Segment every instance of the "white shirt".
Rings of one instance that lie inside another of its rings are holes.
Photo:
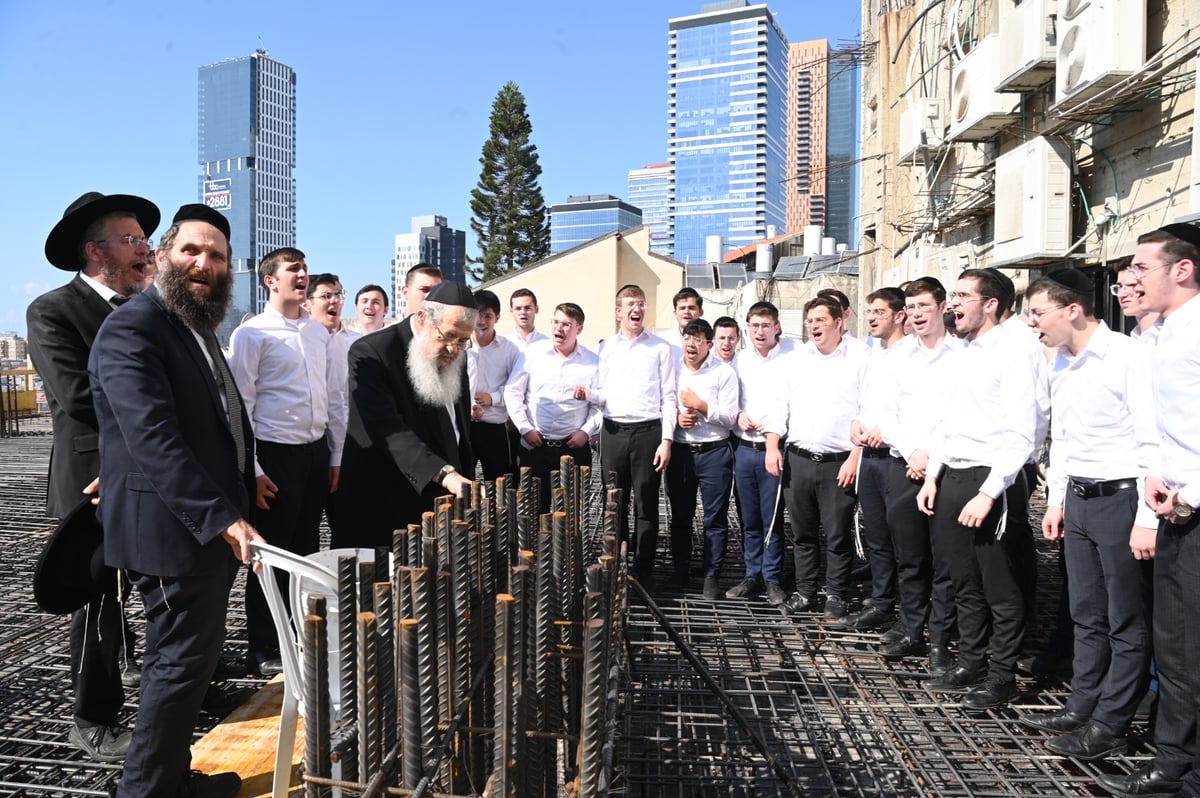
[[[868,360],[860,394],[860,409],[857,418],[870,430],[878,426],[888,404],[889,396],[895,392],[894,377],[889,366],[888,355],[905,339],[901,339],[887,348],[877,344],[868,346]],[[872,337],[867,340],[878,342],[877,338]]]
[[[1039,339],[1038,334],[1027,322],[1024,316],[1013,314],[1000,325],[1015,333],[1017,340],[1025,344],[1036,379],[1048,386],[1049,352]],[[1050,402],[1048,390],[1038,397],[1038,413],[1034,439],[1034,449],[1030,459],[1035,459],[1042,446],[1046,442],[1049,431],[1050,419]]]
[[[1126,336],[1115,333],[1101,321],[1084,350],[1074,357],[1061,348],[1050,367],[1053,440],[1051,446],[1047,505],[1062,508],[1069,477],[1103,481],[1135,477],[1139,479],[1138,497],[1143,495],[1144,479],[1155,461],[1158,442],[1154,416],[1150,361],[1144,348]],[[1139,499],[1136,524],[1156,528],[1157,521],[1152,510]]]
[[[331,372],[329,353],[331,337],[325,327],[314,321],[302,309],[299,319],[287,319],[269,305],[265,310],[237,327],[231,335],[229,365],[251,423],[256,439],[283,444],[307,444],[329,434],[331,450],[330,466],[340,465],[346,430],[345,390],[336,390],[336,373]],[[260,477],[264,473],[255,458],[255,474]]]
[[[599,362],[598,355],[577,343],[570,355],[562,356],[554,349],[553,341],[547,339],[530,345],[519,358],[504,389],[505,404],[512,421],[522,436],[535,428],[546,438],[553,440],[565,439],[578,430],[584,431],[590,438],[600,432],[601,416],[599,408],[588,401],[574,399],[574,386],[583,385],[594,391],[598,382]]]
[[[508,412],[505,406],[504,388],[521,354],[520,349],[511,341],[496,334],[490,343],[483,346],[472,336],[471,346],[467,351],[467,366],[472,402],[476,393],[486,393],[493,403],[489,406],[483,406],[480,421],[491,424],[505,424],[508,420]]]
[[[79,273],[80,278],[100,296],[107,303],[112,304],[114,298],[124,298],[118,293],[111,288],[103,284],[81,271]]]
[[[776,401],[764,424],[767,431],[787,438],[788,445],[802,448],[815,453],[837,453],[850,451],[853,447],[849,435],[850,425],[859,412],[860,392],[869,356],[866,344],[844,336],[838,346],[828,355],[821,353],[811,341],[784,356],[779,365]]]
[[[523,337],[519,329],[514,329],[504,337],[508,340],[516,345],[519,351],[525,351],[530,344],[540,341],[546,340],[550,337],[534,328],[527,339]]]
[[[340,406],[344,410],[343,431],[348,424],[349,403],[348,390],[348,352],[352,343],[364,334],[350,329],[343,323],[337,332],[331,333],[328,347],[330,392],[337,391],[340,395],[331,402],[331,408]],[[344,436],[342,441],[330,441],[331,451],[336,448],[340,452],[344,444]]]
[[[619,333],[602,341],[599,357],[599,388],[593,394],[594,401],[601,407],[604,418],[619,422],[633,423],[657,419],[662,420],[662,439],[672,440],[676,422],[676,369],[670,344],[644,330],[632,340]]]
[[[1169,489],[1178,490],[1180,498],[1193,507],[1200,506],[1200,345],[1200,295],[1192,298],[1161,321],[1157,343],[1154,350],[1152,381],[1158,428],[1160,433],[1159,464],[1155,471]]]
[[[1129,337],[1133,340],[1139,343],[1153,348],[1156,344],[1160,328],[1157,322],[1143,331],[1139,326],[1135,325],[1129,333]]]
[[[678,394],[689,388],[701,399],[707,403],[708,413],[698,416],[698,424],[690,429],[676,428],[673,440],[682,443],[704,443],[727,440],[731,429],[736,425],[739,393],[737,373],[711,353],[695,372],[681,360],[678,364]],[[677,412],[682,412],[686,409],[680,399]]]
[[[751,346],[739,353],[733,362],[739,384],[739,413],[745,413],[752,421],[762,424],[770,413],[775,400],[779,378],[775,376],[779,362],[788,351],[780,341],[763,357]],[[760,432],[743,430],[735,424],[734,433],[744,440],[757,443],[765,443],[765,435]]]
[[[944,403],[953,375],[947,365],[964,345],[962,340],[946,334],[936,347],[927,348],[916,335],[907,337],[889,348],[890,355],[883,363],[893,388],[879,397],[880,403],[874,410],[882,437],[891,447],[891,455],[908,460],[916,451],[929,449],[944,414]]]
[[[1048,405],[1048,385],[1036,368],[1032,368],[1028,341],[1019,330],[1002,326],[995,326],[960,349],[947,364],[951,380],[944,388],[947,392],[942,423],[931,444],[927,475],[938,476],[943,465],[956,468],[989,467],[990,472],[979,491],[996,500],[1015,480],[1016,476],[1035,450],[1034,438],[1039,424],[1039,407]]]

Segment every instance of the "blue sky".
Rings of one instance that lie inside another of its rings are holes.
[[[479,254],[469,231],[469,192],[476,185],[492,100],[505,81],[515,80],[525,95],[543,170],[541,185],[548,206],[573,194],[608,193],[625,197],[627,170],[666,159],[666,20],[700,12],[701,0],[558,2],[530,0],[421,3],[407,1],[326,3],[201,0],[187,4],[112,0],[0,0],[0,143],[7,189],[0,193],[2,288],[0,292],[0,330],[25,331],[24,310],[33,297],[70,279],[43,258],[44,238],[70,202],[86,191],[139,194],[153,200],[168,218],[180,204],[197,201],[197,68],[262,48],[297,72],[297,245],[307,253],[310,270],[337,272],[350,292],[367,282],[388,283],[393,236],[410,230],[410,216],[437,213],[468,233],[468,253]],[[857,3],[778,0],[769,4],[790,42],[825,37],[836,43],[854,39],[861,25]]]

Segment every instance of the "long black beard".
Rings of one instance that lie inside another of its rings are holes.
[[[168,256],[167,268],[160,271],[156,278],[156,284],[166,306],[191,328],[198,331],[213,331],[225,317],[230,303],[233,279],[231,272],[215,275],[207,297],[199,297],[191,292],[187,278],[187,268],[173,264]]]

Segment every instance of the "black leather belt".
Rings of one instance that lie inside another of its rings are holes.
[[[875,459],[884,459],[890,457],[890,447],[884,447],[874,448],[866,447],[862,447],[862,453],[864,457]]]
[[[758,442],[739,437],[738,440],[738,445],[746,447],[758,451],[766,451],[766,442]]]
[[[710,451],[719,447],[728,446],[728,440],[722,440],[706,442],[684,442],[674,441],[676,445],[688,447],[692,453],[698,454]]]
[[[815,463],[832,462],[842,462],[847,460],[850,456],[850,452],[834,452],[830,453],[812,452],[795,445],[788,445],[788,450],[803,458],[808,459]]]
[[[1137,489],[1137,479],[1124,479],[1090,482],[1078,481],[1072,478],[1069,482],[1069,488],[1074,495],[1082,499],[1111,496],[1123,490]]]
[[[621,422],[606,418],[603,422],[604,429],[611,433],[615,432],[638,431],[656,426],[661,427],[662,422],[658,419],[653,419],[636,422]]]

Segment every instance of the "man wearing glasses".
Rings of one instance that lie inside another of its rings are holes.
[[[1200,795],[1200,768],[1196,767],[1197,718],[1200,713],[1200,632],[1196,620],[1200,610],[1200,513],[1200,429],[1196,422],[1200,408],[1200,299],[1200,229],[1188,224],[1171,224],[1140,237],[1129,271],[1137,278],[1142,307],[1161,316],[1153,357],[1153,398],[1160,440],[1157,466],[1146,480],[1144,498],[1159,520],[1154,549],[1153,641],[1159,693],[1154,759],[1127,776],[1100,775],[1097,782],[1107,790],[1122,795]]]
[[[1027,561],[1026,551],[1033,546],[1030,531],[1006,523],[1005,491],[1015,482],[1034,449],[1040,407],[1046,406],[1048,388],[1030,362],[1028,343],[1019,331],[1000,326],[1001,319],[1014,302],[1012,283],[992,269],[969,269],[961,273],[949,303],[958,329],[968,343],[950,363],[954,374],[940,427],[931,444],[925,482],[916,499],[921,510],[932,517],[936,547],[947,557],[954,586],[960,638],[959,664],[929,684],[931,690],[955,692],[970,688],[961,705],[967,710],[982,710],[1004,705],[1016,698],[1015,668],[1027,622],[1027,604],[1020,576],[1013,563]]]
[[[47,238],[44,253],[54,267],[76,273],[71,282],[36,298],[27,309],[28,348],[31,360],[42,380],[52,417],[53,432],[46,514],[60,519],[78,505],[84,491],[99,477],[98,423],[87,373],[88,357],[99,327],[112,310],[142,290],[150,262],[152,243],[147,237],[159,223],[160,213],[154,204],[140,197],[88,192],[70,204]],[[124,700],[120,660],[121,645],[133,646],[123,633],[125,628],[115,579],[110,589],[73,613],[69,633],[70,669],[74,691],[73,724],[68,736],[70,743],[101,763],[124,760],[131,736],[117,723]]]
[[[1156,324],[1159,314],[1145,308],[1142,303],[1143,292],[1139,284],[1139,278],[1131,267],[1131,259],[1123,259],[1116,268],[1115,282],[1110,288],[1110,293],[1117,299],[1123,315],[1134,320],[1134,325],[1128,334],[1135,340],[1148,345],[1153,346],[1157,338],[1158,330]]]
[[[354,341],[349,352],[350,411],[337,513],[339,517],[332,538],[332,548],[391,546],[393,530],[420,523],[422,513],[432,510],[437,497],[448,493],[461,497],[471,483],[464,471],[474,462],[470,443],[471,406],[465,352],[475,328],[477,305],[471,291],[459,282],[442,282],[432,288],[408,324],[395,324]]]
[[[304,253],[294,248],[282,248],[268,254],[259,264],[259,278],[269,297],[264,311],[239,325],[231,335],[229,365],[253,427],[256,442],[255,471],[256,478],[255,525],[267,542],[303,556],[319,550],[319,526],[327,495],[338,490],[342,448],[346,433],[345,393],[341,386],[342,373],[330,356],[331,338],[327,329],[305,311],[309,278]],[[250,668],[266,677],[282,671],[275,631],[263,591],[256,579],[246,589],[247,630]]]

